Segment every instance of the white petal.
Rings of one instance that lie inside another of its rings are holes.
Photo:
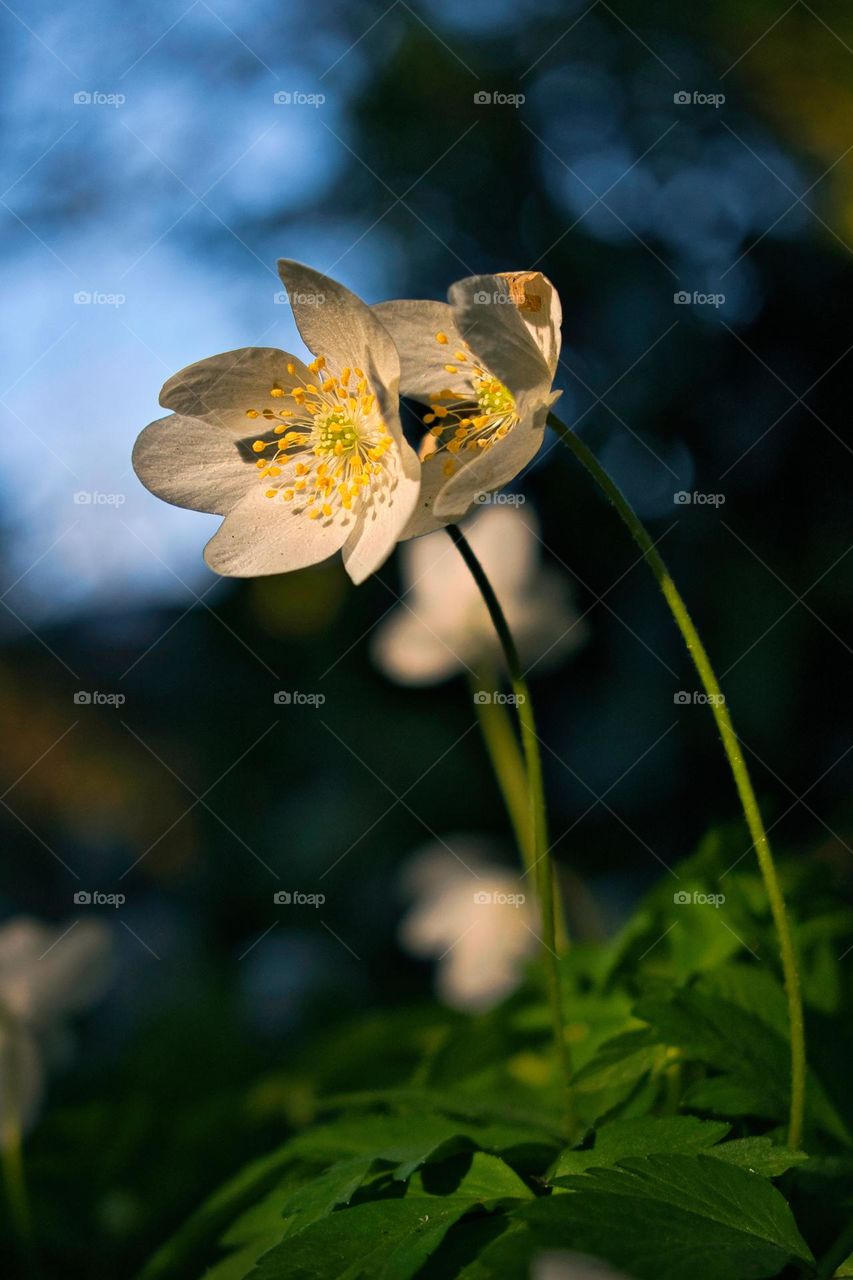
[[[393,551],[410,519],[418,500],[421,483],[421,467],[415,453],[400,435],[394,464],[390,464],[391,452],[385,458],[393,468],[395,480],[384,502],[363,503],[355,527],[344,547],[343,558],[345,567],[354,583],[359,584],[381,567]]]
[[[195,417],[246,436],[263,424],[261,419],[248,419],[246,411],[270,409],[277,411],[291,403],[280,397],[271,397],[270,390],[277,386],[286,391],[313,380],[314,376],[298,358],[275,348],[248,347],[228,352],[202,360],[183,369],[164,384],[160,396],[160,405],[187,416]],[[294,365],[294,374],[288,374],[288,365]]]
[[[391,335],[399,354],[400,366],[400,394],[428,403],[428,395],[446,386],[449,377],[444,367],[462,345],[462,337],[457,328],[452,309],[447,303],[425,300],[407,300],[390,301],[377,304],[372,308]],[[448,342],[445,346],[437,342],[436,334],[440,332],[447,334]]]
[[[304,342],[314,354],[330,357],[339,365],[363,369],[375,391],[382,385],[389,386],[396,395],[399,376],[399,359],[391,337],[367,304],[339,283],[307,266],[291,260],[281,259],[277,263],[280,276],[286,287],[296,323]]]
[[[556,373],[561,347],[562,308],[558,292],[551,282],[539,272],[511,272],[500,274],[508,281],[510,294],[526,326],[543,356],[553,378]]]
[[[257,430],[241,442],[233,431],[198,419],[172,414],[148,425],[137,438],[132,455],[133,467],[142,484],[158,497],[177,506],[223,515],[243,496],[250,485],[257,482],[256,458],[250,449],[251,441],[257,437]]]
[[[549,403],[541,403],[532,412],[527,403],[528,398],[522,396],[517,399],[521,419],[503,439],[496,440],[450,478],[435,499],[433,509],[436,516],[449,522],[461,519],[482,496],[502,487],[517,477],[539,451],[544,437]]]
[[[516,395],[525,390],[546,394],[552,383],[552,374],[520,311],[512,300],[509,281],[497,274],[470,277],[453,284],[448,293],[459,331],[488,369]]]
[[[419,495],[411,517],[401,536],[401,540],[420,539],[424,535],[443,529],[448,522],[437,517],[433,510],[435,498],[448,482],[442,470],[445,454],[426,458],[421,465],[421,481]]]
[[[312,520],[292,504],[265,496],[266,484],[259,482],[231,509],[217,532],[205,548],[204,557],[210,568],[223,576],[248,577],[289,572],[321,562],[341,548],[354,529],[354,513],[339,512],[329,519]]]

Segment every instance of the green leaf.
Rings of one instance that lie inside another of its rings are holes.
[[[721,1071],[734,1088],[717,1096],[714,1110],[729,1114],[750,1114],[781,1122],[787,1117],[790,1094],[790,1056],[788,1040],[768,1022],[762,1021],[758,1012],[759,994],[766,996],[770,990],[778,991],[778,983],[769,988],[764,975],[754,983],[738,977],[741,991],[753,1006],[749,1009],[697,989],[678,990],[669,1000],[643,999],[636,1009],[637,1016],[650,1023],[664,1043],[681,1048],[685,1057]],[[814,1073],[808,1072],[807,1117],[827,1133],[845,1143],[850,1139],[845,1125]],[[709,1106],[709,1098],[714,1096],[713,1081],[687,1094],[691,1106]],[[754,972],[741,968],[740,974]]]
[[[787,1203],[770,1182],[708,1155],[670,1155],[633,1158],[618,1168],[593,1170],[566,1180],[572,1194],[553,1196],[517,1210],[513,1217],[526,1223],[530,1230],[529,1248],[572,1248],[600,1256],[625,1269],[640,1280],[733,1280],[774,1276],[791,1261],[812,1262],[812,1256],[795,1223]],[[518,1251],[517,1237],[511,1248]]]
[[[650,1034],[647,1028],[624,1032],[606,1041],[590,1061],[574,1075],[573,1086],[580,1092],[594,1092],[635,1083],[662,1062],[663,1058],[659,1037]]]
[[[749,1172],[769,1178],[778,1177],[789,1169],[807,1160],[807,1153],[774,1144],[771,1139],[765,1136],[730,1140],[714,1147],[705,1154],[714,1158],[727,1161]]]
[[[712,1147],[728,1133],[730,1126],[720,1122],[703,1121],[691,1116],[655,1117],[613,1121],[604,1125],[596,1132],[594,1146],[588,1149],[564,1151],[558,1158],[551,1181],[559,1185],[567,1176],[582,1173],[591,1168],[610,1167],[627,1158],[666,1153],[695,1154]]]
[[[833,1280],[849,1280],[853,1275],[853,1253],[851,1253],[840,1265],[833,1273]]]
[[[498,1154],[543,1145],[557,1146],[556,1139],[547,1137],[540,1128],[528,1125],[485,1121],[465,1121],[439,1114],[412,1113],[396,1115],[377,1114],[344,1116],[333,1123],[316,1127],[294,1138],[288,1145],[292,1157],[323,1164],[347,1157],[367,1155],[396,1165],[395,1177],[404,1181],[425,1162],[442,1159],[461,1151],[470,1151],[478,1148]]]
[[[292,1157],[284,1146],[264,1158],[252,1162],[220,1188],[193,1214],[176,1235],[161,1247],[140,1273],[139,1280],[172,1280],[185,1275],[192,1257],[213,1240],[236,1215],[268,1190],[270,1186],[281,1182],[286,1177],[285,1170]]]
[[[508,1203],[532,1200],[532,1193],[507,1165],[496,1157],[475,1152],[468,1169],[451,1191],[442,1186],[441,1177],[451,1175],[454,1161],[447,1161],[443,1170],[432,1169],[416,1177],[404,1195],[385,1196],[337,1212],[290,1237],[262,1256],[251,1280],[314,1280],[318,1277],[335,1277],[341,1280],[406,1280],[416,1274],[443,1240],[448,1228],[476,1207],[487,1210]],[[432,1186],[443,1194],[431,1194]]]

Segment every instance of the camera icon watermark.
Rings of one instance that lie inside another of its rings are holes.
[[[526,896],[522,893],[508,893],[500,891],[474,891],[473,900],[476,905],[495,905],[519,907],[525,904]]]
[[[474,498],[474,503],[478,505],[494,505],[518,507],[525,504],[527,498],[522,494],[502,491],[478,493]]]
[[[473,700],[476,706],[489,704],[515,706],[523,704],[526,700],[526,695],[497,691],[478,690],[474,695]]]
[[[308,93],[297,90],[292,91],[278,91],[273,94],[273,101],[274,105],[301,106],[309,106],[317,108],[325,104],[326,96],[322,93]]]
[[[516,305],[509,293],[497,290],[493,291],[479,290],[473,294],[473,303],[480,305]]]
[[[327,299],[324,293],[305,293],[297,292],[291,293],[285,290],[275,292],[273,300],[276,305],[323,305]]]
[[[676,891],[673,895],[673,901],[675,905],[709,905],[717,909],[725,903],[726,899],[725,895],[721,893],[715,894],[710,894],[699,891]]]
[[[510,106],[516,109],[524,104],[527,98],[521,93],[507,93],[500,91],[491,91],[481,90],[474,93],[473,98],[474,105],[489,105]]]
[[[73,304],[78,305],[111,306],[116,308],[126,304],[126,295],[118,293],[84,290],[78,290],[73,293]]]
[[[95,690],[77,690],[73,696],[73,703],[80,706],[89,705],[120,707],[124,705],[127,697],[121,693],[107,693]]]
[[[725,304],[726,295],[722,293],[706,293],[696,290],[691,291],[679,290],[674,293],[673,300],[675,305],[711,306],[718,309]]]
[[[696,491],[678,491],[673,494],[673,501],[675,505],[692,505],[721,507],[726,501],[726,495],[719,493],[708,493]]]
[[[722,693],[716,694],[710,694],[700,691],[691,691],[679,690],[673,696],[674,705],[696,705],[715,706],[724,705],[725,697]]]
[[[98,891],[77,890],[73,896],[74,905],[108,906],[117,909],[126,903],[126,895],[122,893],[106,893]]]
[[[121,93],[106,93],[99,91],[78,91],[73,94],[73,101],[74,105],[110,106],[116,109],[125,104],[126,96]]]
[[[287,905],[310,906],[316,908],[323,905],[326,901],[326,896],[321,893],[306,893],[298,890],[292,891],[280,890],[273,893],[273,900],[276,905]]]
[[[687,105],[709,105],[718,110],[726,101],[726,96],[722,93],[707,93],[696,90],[692,91],[676,91],[673,95],[673,103],[680,106]]]
[[[107,493],[99,491],[77,491],[73,496],[74,505],[113,506],[117,508],[122,506],[126,501],[126,495],[122,493]]]
[[[326,701],[326,695],[319,693],[306,693],[296,690],[278,690],[273,695],[274,704],[280,706],[288,706],[293,705],[319,707],[324,705]]]

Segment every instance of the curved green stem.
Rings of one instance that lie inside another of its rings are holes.
[[[542,766],[532,704],[515,643],[500,604],[488,578],[465,536],[456,525],[448,525],[447,530],[479,588],[493,624],[506,661],[515,698],[527,774],[529,812],[528,829],[535,857],[533,865],[542,916],[543,944],[553,1031],[558,1058],[566,1089],[568,1102],[571,1063],[563,1023],[559,960],[556,950],[556,921],[553,867],[549,856]]]
[[[778,938],[786,990],[790,1028],[791,1090],[788,1142],[795,1150],[801,1142],[805,1097],[806,1057],[802,1000],[796,955],[788,915],[775,864],[749,773],[722,693],[710,660],[686,606],[649,534],[618,487],[579,437],[551,413],[547,422],[584,466],[613,505],[639,547],[661,590],[687,646],[709,701],[736,786],[764,882]]]
[[[488,696],[496,687],[495,678],[470,679],[475,707],[486,748],[507,810],[524,867],[533,872],[536,858],[529,821],[530,807],[526,774],[523,757],[505,707]]]
[[[3,1106],[0,1110],[0,1147],[2,1151],[3,1178],[11,1219],[15,1230],[22,1263],[29,1274],[36,1278],[40,1274],[35,1250],[32,1220],[23,1161],[22,1127],[19,1102],[21,1094],[21,1061],[16,1051],[14,1037],[10,1035],[10,1047],[6,1063],[8,1077]],[[13,1020],[0,1007],[0,1025],[14,1030]]]

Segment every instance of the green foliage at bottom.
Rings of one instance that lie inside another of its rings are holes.
[[[789,1055],[784,994],[775,964],[774,938],[761,891],[751,870],[724,873],[739,842],[715,835],[678,873],[696,901],[675,900],[670,883],[651,894],[619,937],[605,944],[574,948],[563,963],[566,1034],[574,1063],[570,1104],[558,1080],[541,975],[534,968],[522,990],[492,1013],[469,1019],[431,1007],[383,1014],[329,1033],[287,1071],[265,1080],[257,1092],[272,1115],[289,1119],[295,1134],[272,1154],[235,1175],[150,1262],[139,1280],[401,1280],[446,1277],[473,1280],[526,1277],[542,1253],[568,1249],[602,1259],[638,1280],[747,1280],[798,1274],[821,1280],[853,1275],[848,1233],[853,1193],[853,1115],[844,1082],[851,1051],[853,990],[842,960],[853,922],[830,905],[812,872],[788,868],[786,889],[805,923],[795,929],[807,996],[810,1061],[804,1141],[799,1151],[786,1146]]]

